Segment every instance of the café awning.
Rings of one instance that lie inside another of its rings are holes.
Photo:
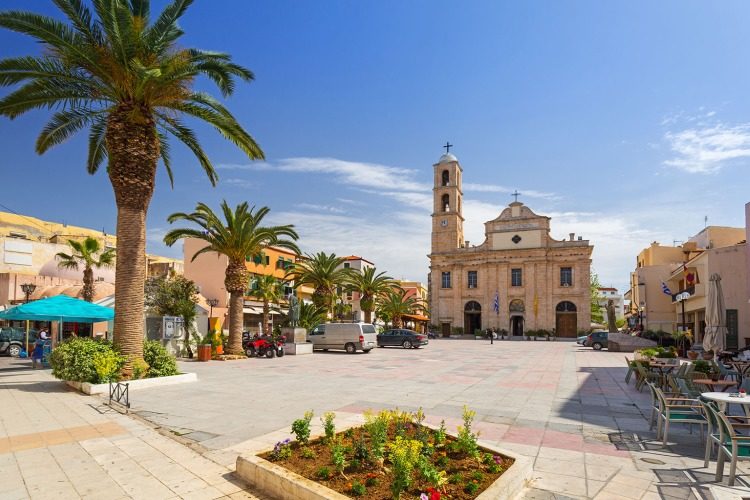
[[[58,295],[53,297],[37,300],[14,307],[0,313],[0,319],[13,320],[52,321],[88,323],[93,323],[113,320],[115,314],[113,309],[63,295]]]

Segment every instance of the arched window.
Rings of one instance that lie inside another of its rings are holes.
[[[477,312],[481,312],[481,306],[478,302],[474,301],[470,301],[466,303],[464,311],[468,313]]]
[[[442,186],[448,186],[450,182],[450,178],[449,171],[447,170],[443,170],[442,173]]]
[[[450,210],[449,198],[450,198],[448,194],[444,194],[442,197],[442,201],[443,211],[445,212],[449,212]]]
[[[512,313],[521,313],[525,312],[525,307],[524,302],[520,299],[512,299],[509,305],[509,311]]]
[[[576,312],[577,310],[576,305],[571,302],[567,301],[563,301],[563,302],[558,303],[556,307],[556,312]]]

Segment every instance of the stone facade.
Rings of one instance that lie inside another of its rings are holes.
[[[485,223],[485,242],[474,247],[464,241],[462,207],[462,169],[455,155],[445,153],[434,166],[434,210],[432,216],[432,250],[430,256],[430,304],[431,322],[437,325],[443,335],[456,334],[458,328],[469,334],[478,329],[495,328],[519,335],[528,330],[556,330],[557,336],[574,337],[579,330],[587,330],[590,326],[590,265],[593,248],[588,241],[571,234],[569,240],[557,241],[550,236],[550,218],[536,214],[521,202],[513,202],[495,219]]]

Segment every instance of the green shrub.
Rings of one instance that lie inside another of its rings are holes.
[[[463,476],[461,473],[457,472],[449,476],[448,481],[451,484],[457,484],[463,481]]]
[[[303,447],[305,448],[302,448],[300,453],[302,457],[303,458],[307,459],[311,459],[316,458],[317,455],[313,449],[307,447]]]
[[[355,480],[352,484],[351,489],[351,494],[356,497],[363,496],[366,494],[366,489],[365,485]]]
[[[159,341],[149,340],[144,343],[144,359],[149,367],[146,376],[149,378],[171,376],[179,374],[175,359],[170,355]]]
[[[463,411],[463,426],[458,426],[458,435],[455,443],[458,450],[465,455],[474,457],[478,456],[479,452],[477,441],[478,437],[478,433],[472,432],[472,427],[473,421],[476,415],[475,411],[471,410],[464,404]]]
[[[330,478],[330,469],[325,466],[321,466],[316,472],[316,476],[321,479],[326,480]]]
[[[311,410],[304,413],[304,418],[295,420],[292,424],[291,431],[295,434],[297,442],[302,445],[306,445],[308,443],[310,435],[310,423],[312,419],[313,415],[313,411]]]
[[[712,368],[708,361],[702,360],[697,360],[693,362],[693,367],[695,372],[700,372],[705,374],[710,375],[712,371]]]
[[[132,375],[132,379],[141,379],[147,376],[149,367],[145,361],[140,359],[133,360],[132,368],[133,370]]]
[[[125,360],[115,349],[111,342],[86,338],[72,338],[56,346],[49,357],[53,376],[62,380],[93,383],[92,384],[118,380],[119,372],[123,365]]]
[[[478,491],[479,485],[475,482],[468,482],[464,487],[464,492],[468,494],[473,495]]]
[[[323,424],[325,435],[326,440],[330,442],[333,438],[335,434],[335,412],[326,412],[320,419]]]

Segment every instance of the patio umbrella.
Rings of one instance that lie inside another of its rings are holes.
[[[726,313],[721,283],[721,278],[717,273],[713,273],[710,278],[706,301],[706,309],[705,314],[706,328],[703,343],[704,349],[708,350],[712,350],[717,353],[724,349],[727,330],[725,323],[725,317]]]
[[[14,307],[0,313],[0,319],[15,320],[57,321],[66,322],[91,323],[113,320],[115,310],[63,295],[53,297],[37,300]]]

